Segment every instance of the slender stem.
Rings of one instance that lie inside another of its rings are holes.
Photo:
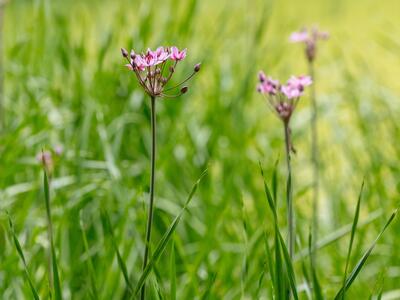
[[[154,191],[155,179],[155,165],[156,143],[156,99],[153,95],[151,98],[151,126],[152,138],[151,161],[151,169],[150,188],[150,192],[149,207],[147,223],[146,230],[146,241],[144,257],[143,262],[143,271],[147,265],[150,248],[151,233],[153,216]],[[141,299],[144,300],[145,298],[145,283],[141,290]]]
[[[286,156],[288,176],[287,185],[287,212],[288,234],[288,248],[290,257],[292,260],[294,255],[295,237],[295,225],[292,194],[293,194],[292,180],[291,163],[291,155],[290,157],[291,148],[290,131],[289,124],[286,120],[284,123],[285,143]]]
[[[313,190],[312,207],[313,211],[312,220],[312,239],[313,243],[312,244],[313,254],[311,259],[313,260],[313,264],[316,265],[316,255],[317,257],[316,248],[319,221],[318,223],[318,212],[319,204],[318,206],[319,192],[319,165],[318,144],[318,140],[317,121],[318,111],[316,99],[315,85],[314,64],[310,60],[309,65],[309,73],[314,83],[310,86],[312,108],[311,127],[311,158],[313,166]]]

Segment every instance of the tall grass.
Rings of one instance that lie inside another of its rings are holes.
[[[284,252],[277,231],[285,232],[285,188],[286,168],[280,163],[273,177],[275,158],[284,156],[281,124],[264,108],[255,90],[255,75],[259,67],[282,78],[295,74],[307,73],[307,66],[296,48],[286,42],[288,34],[304,25],[317,23],[320,27],[329,30],[332,38],[320,48],[315,76],[318,80],[318,116],[320,184],[319,202],[318,263],[313,269],[308,260],[311,251],[308,246],[312,208],[310,149],[310,108],[308,99],[300,103],[292,124],[297,153],[292,162],[292,173],[296,175],[293,193],[298,239],[292,265],[298,299],[318,299],[311,269],[315,270],[322,295],[329,300],[341,292],[360,180],[365,176],[365,187],[345,282],[345,298],[366,299],[371,296],[389,297],[398,291],[398,222],[395,218],[375,246],[374,242],[397,204],[399,168],[398,128],[399,98],[397,23],[398,1],[323,1],[309,0],[297,3],[286,1],[176,1],[63,1],[35,0],[31,1],[9,1],[4,8],[3,48],[4,92],[3,128],[0,141],[0,299],[34,298],[26,271],[39,298],[46,298],[49,289],[47,277],[47,221],[41,172],[34,155],[45,145],[64,144],[65,152],[52,178],[51,220],[54,226],[54,239],[63,297],[67,299],[114,299],[131,297],[128,281],[135,291],[142,275],[143,232],[147,215],[151,149],[150,111],[145,98],[132,78],[126,75],[117,52],[120,45],[143,49],[161,44],[175,44],[188,47],[188,65],[177,71],[186,74],[197,60],[204,62],[204,71],[193,83],[190,98],[163,102],[158,108],[158,144],[157,190],[152,237],[155,246],[159,243],[184,205],[188,192],[201,171],[209,165],[209,171],[158,259],[154,247],[148,261],[153,262],[146,279],[149,297],[185,299],[270,299],[279,286],[280,291],[292,288]],[[259,174],[259,159],[263,165],[277,215],[276,224]],[[242,209],[246,212],[246,244],[243,237]],[[26,261],[26,267],[14,242],[14,232]],[[5,209],[12,215],[14,231],[10,230]],[[243,277],[243,259],[246,252],[246,271]],[[278,282],[276,274],[287,278]],[[108,214],[110,228],[103,212]]]

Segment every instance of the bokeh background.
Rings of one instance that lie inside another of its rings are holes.
[[[85,1],[11,0],[2,5],[1,122],[0,145],[0,299],[29,299],[31,294],[23,272],[23,267],[10,235],[6,211],[11,215],[35,286],[43,298],[48,297],[47,268],[47,232],[41,169],[36,159],[37,152],[62,144],[64,152],[57,164],[52,182],[52,209],[55,239],[64,299],[88,299],[90,288],[89,260],[93,262],[101,299],[119,299],[125,294],[125,285],[100,209],[108,211],[119,248],[134,284],[140,275],[149,184],[150,133],[149,102],[132,75],[124,67],[120,46],[139,51],[163,45],[175,45],[188,48],[188,55],[173,77],[176,82],[191,72],[195,63],[202,62],[201,72],[190,82],[188,94],[173,100],[160,100],[157,107],[158,135],[156,206],[153,244],[157,242],[182,206],[193,184],[204,169],[208,171],[174,236],[178,299],[270,299],[269,276],[259,279],[266,270],[263,231],[272,232],[272,221],[265,198],[258,160],[264,166],[268,181],[277,158],[279,169],[279,207],[283,230],[285,225],[284,187],[285,177],[283,130],[280,122],[269,110],[264,100],[256,91],[257,72],[261,69],[284,82],[289,75],[308,73],[302,46],[288,43],[288,34],[304,26],[315,25],[331,33],[330,39],[319,44],[316,66],[316,85],[318,99],[321,167],[320,228],[319,238],[327,242],[318,254],[318,273],[324,294],[330,300],[341,286],[349,239],[345,233],[352,221],[361,182],[366,179],[360,221],[351,262],[351,268],[377,235],[399,200],[400,72],[400,0],[307,0],[301,1],[279,0],[210,0],[166,1],[89,0]],[[383,236],[348,295],[355,299],[366,299],[384,289],[384,299],[400,299],[400,257],[398,253],[400,223],[396,220]],[[298,153],[293,158],[294,186],[299,242],[305,248],[311,222],[310,101],[308,93],[302,100],[292,121],[293,141]],[[160,289],[169,298],[170,250],[168,246],[149,281],[150,290]],[[300,259],[295,265],[301,291],[303,281]],[[83,235],[87,238],[88,247],[85,251]],[[306,293],[300,291],[301,299],[307,299]]]

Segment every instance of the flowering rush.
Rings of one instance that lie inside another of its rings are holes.
[[[294,43],[304,43],[305,45],[305,50],[306,56],[309,62],[312,62],[315,58],[316,54],[317,42],[319,40],[325,40],[329,38],[329,34],[326,32],[322,32],[320,31],[315,27],[309,29],[305,28],[300,31],[296,32],[294,32],[290,35],[289,40]]]
[[[308,76],[291,76],[285,85],[283,85],[277,80],[265,75],[264,71],[259,71],[259,83],[257,87],[258,92],[264,95],[273,110],[277,115],[285,124],[289,123],[291,115],[295,109],[300,98],[303,95],[305,87],[306,87],[312,84],[312,79]]]
[[[128,54],[128,50],[121,48],[122,56],[127,59],[128,62],[125,66],[130,70],[134,72],[137,78],[139,83],[148,95],[152,97],[171,98],[177,97],[187,92],[188,88],[187,86],[181,86],[194,76],[200,69],[200,64],[195,64],[192,74],[176,86],[166,88],[167,84],[171,79],[179,62],[183,60],[186,56],[187,49],[180,50],[176,46],[171,47],[158,47],[154,52],[150,49],[141,54],[137,53],[133,50]],[[169,94],[164,92],[171,91],[180,87],[181,87],[179,94]]]

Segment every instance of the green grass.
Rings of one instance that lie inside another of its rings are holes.
[[[21,0],[8,2],[3,8],[2,47],[3,92],[0,137],[0,299],[47,298],[52,289],[48,279],[49,252],[56,260],[63,299],[129,299],[141,280],[150,172],[150,118],[149,99],[143,94],[134,78],[123,66],[120,47],[139,50],[164,44],[188,48],[188,55],[174,76],[175,83],[191,72],[195,63],[202,62],[202,69],[190,83],[188,93],[175,100],[161,100],[157,105],[157,150],[155,210],[152,238],[153,271],[148,273],[146,284],[148,299],[272,299],[272,284],[285,291],[292,281],[279,282],[278,277],[288,270],[296,284],[299,299],[309,299],[315,275],[325,299],[333,299],[345,283],[347,299],[364,299],[382,294],[382,299],[395,299],[399,293],[400,259],[398,253],[400,224],[396,218],[381,237],[381,232],[399,204],[400,148],[399,104],[400,26],[398,22],[400,2],[395,0],[316,1],[173,0],[159,1],[98,0],[82,1]],[[318,258],[314,273],[309,261],[312,217],[312,172],[310,141],[310,99],[307,95],[301,99],[291,124],[297,154],[292,156],[293,192],[298,239],[292,275],[285,253],[286,225],[285,193],[286,174],[282,125],[255,90],[259,68],[282,80],[290,75],[308,72],[301,46],[287,43],[290,32],[310,24],[317,24],[331,34],[331,39],[320,44],[316,64],[320,151],[320,220],[318,236]],[[52,177],[49,196],[54,243],[53,252],[48,238],[48,226],[42,170],[35,155],[58,144],[64,145],[64,153],[58,161]],[[172,221],[180,214],[193,185],[205,169],[209,169],[178,224]],[[352,227],[362,179],[365,183],[355,232]],[[266,198],[259,162],[262,166],[271,201]],[[175,231],[164,240],[172,223]],[[271,207],[276,210],[276,227]],[[348,248],[353,231],[351,253]],[[343,279],[348,260],[347,278]]]

